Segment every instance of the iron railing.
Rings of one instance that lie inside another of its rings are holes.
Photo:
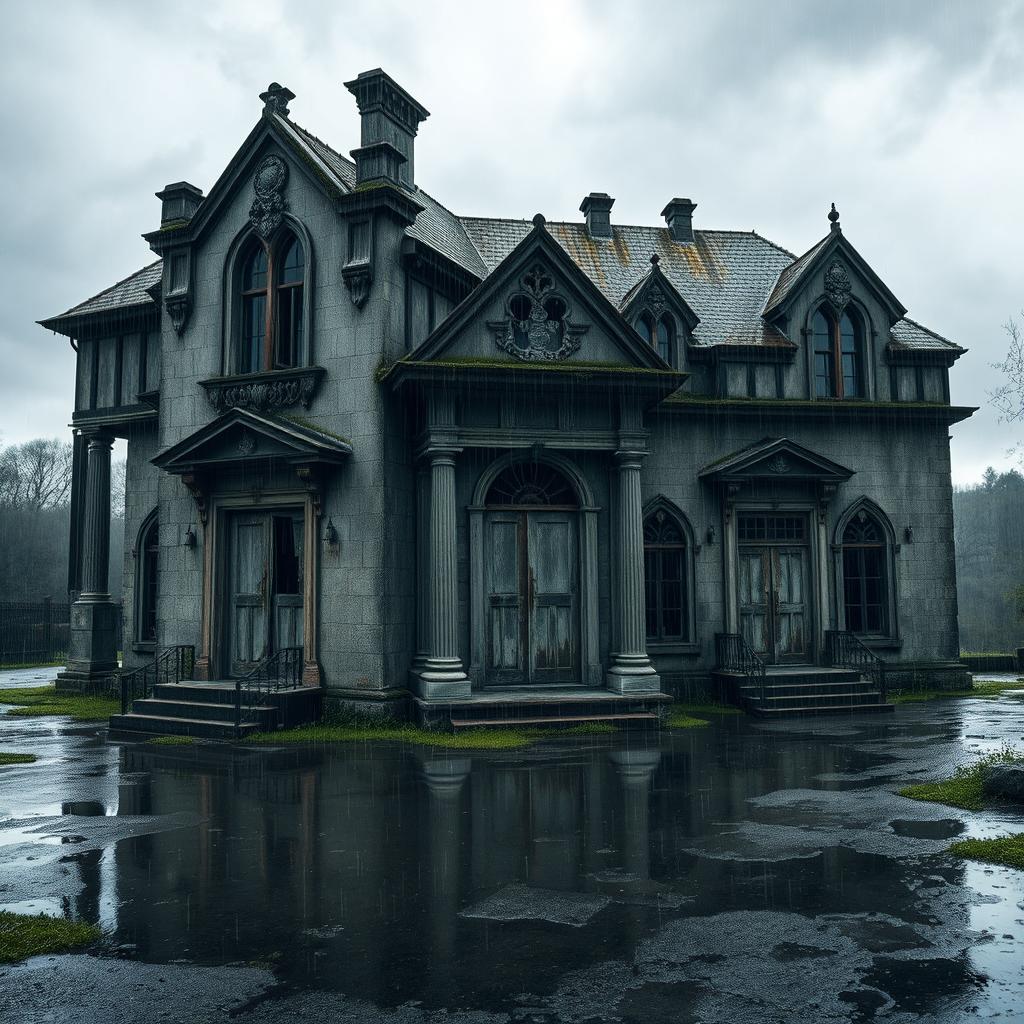
[[[766,663],[752,648],[739,633],[716,633],[715,638],[716,666],[719,670],[742,674],[753,685],[757,687],[760,703],[763,707],[767,701],[766,688]]]
[[[301,684],[304,659],[303,647],[290,647],[281,649],[264,659],[249,673],[235,681],[234,705],[235,709],[234,723],[236,739],[240,736],[243,703],[247,706],[262,706],[268,704],[272,695],[282,690],[298,688]]]
[[[886,702],[887,692],[886,663],[869,648],[853,633],[835,630],[826,630],[825,635],[826,656],[831,666],[855,669],[869,676],[879,692],[881,702]]]
[[[194,647],[190,645],[179,645],[159,649],[152,661],[131,671],[120,673],[121,714],[127,714],[134,700],[150,696],[155,685],[178,683],[192,678],[194,669]]]

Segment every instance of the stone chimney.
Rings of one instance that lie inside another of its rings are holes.
[[[588,235],[593,238],[610,239],[612,235],[610,220],[610,211],[615,200],[606,193],[593,192],[586,196],[582,201],[579,208],[586,218],[586,226]]]
[[[156,193],[156,197],[161,200],[161,227],[177,222],[187,221],[192,218],[204,198],[203,193],[199,188],[185,181],[167,184],[161,192]]]
[[[671,236],[674,241],[685,243],[692,243],[694,238],[692,223],[692,215],[697,205],[687,198],[674,198],[666,206],[662,212]]]
[[[345,83],[346,88],[355,96],[361,118],[361,145],[351,152],[357,169],[357,182],[388,181],[414,187],[414,141],[420,124],[430,113],[380,68],[358,74],[356,79]]]

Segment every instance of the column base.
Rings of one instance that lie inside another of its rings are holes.
[[[107,689],[119,671],[116,639],[119,609],[109,600],[80,600],[72,604],[70,616],[69,654],[65,671],[58,675],[58,688],[90,692]]]
[[[645,693],[661,693],[660,678],[646,654],[632,655],[618,654],[613,656],[613,663],[606,674],[605,679],[607,688],[615,692],[624,694]]]
[[[442,701],[465,698],[471,696],[471,682],[464,670],[460,658],[428,658],[419,669],[412,672],[415,693],[422,699]]]

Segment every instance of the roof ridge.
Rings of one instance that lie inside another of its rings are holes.
[[[792,252],[754,230],[715,228],[694,228],[695,234],[707,234],[730,235],[753,237],[765,242],[792,259],[797,259]],[[531,224],[530,218],[502,217],[465,214],[456,214],[460,221],[478,221],[497,222],[509,224]],[[635,224],[622,224],[616,223],[612,225],[612,230],[625,228],[669,232],[666,225]],[[546,225],[574,226],[585,230],[586,222],[573,220],[545,220]]]
[[[81,307],[86,305],[101,297],[156,266],[162,264],[163,260],[159,259],[127,275],[123,278],[71,307],[63,313],[58,315],[59,317],[68,316]]]
[[[348,164],[355,166],[354,162],[350,158],[346,157],[324,140],[315,135],[315,134],[288,116],[279,114],[279,116],[291,126],[325,148],[332,154]]]

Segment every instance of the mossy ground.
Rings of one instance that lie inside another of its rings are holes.
[[[990,839],[967,839],[954,844],[950,847],[950,852],[959,857],[1012,867],[1024,871],[1024,832],[1013,835]]]
[[[718,716],[741,715],[742,711],[734,706],[714,703],[679,703],[670,705],[665,721],[667,727],[673,729],[683,729],[701,727],[711,724],[709,719],[703,716],[714,715]]]
[[[89,721],[106,719],[120,711],[120,702],[111,697],[83,694],[58,692],[54,685],[38,687],[0,689],[0,704],[15,705],[7,711],[8,715],[23,716],[65,715],[80,721]]]
[[[0,911],[0,963],[13,963],[31,956],[65,952],[97,941],[101,936],[101,930],[93,925],[41,915],[36,916],[16,914]]]
[[[1005,747],[972,764],[962,766],[946,779],[909,786],[900,790],[898,794],[917,800],[938,803],[966,810],[982,810],[986,802],[983,786],[988,769],[996,764],[1024,764],[1024,753],[1009,747]]]
[[[146,743],[150,745],[171,746],[190,745],[196,742],[195,738],[191,736],[168,735],[155,737],[147,740]]]
[[[37,759],[36,755],[29,753],[21,753],[0,751],[0,766],[7,766],[34,763]]]
[[[1017,691],[1024,695],[1024,678],[1006,681],[978,681],[972,689],[956,690],[910,690],[894,692],[889,697],[890,701],[897,704],[921,702],[930,700],[962,698],[995,699],[1004,693]]]
[[[567,728],[531,729],[510,727],[467,729],[452,733],[423,729],[407,723],[390,722],[355,716],[325,718],[320,722],[288,729],[251,735],[243,742],[274,745],[297,743],[325,744],[388,741],[428,747],[469,750],[503,750],[525,748],[545,738],[614,734],[618,730],[610,723],[583,723]]]

